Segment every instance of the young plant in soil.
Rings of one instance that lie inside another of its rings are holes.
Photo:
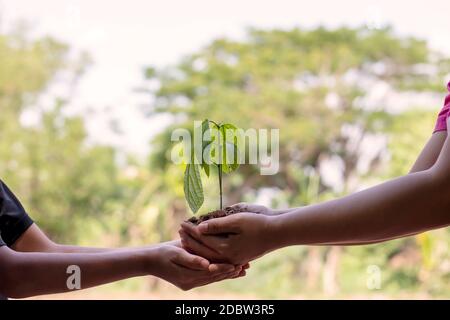
[[[204,194],[201,173],[202,169],[208,178],[212,171],[217,171],[217,175],[219,188],[219,209],[197,217],[193,216],[188,221],[197,224],[210,219],[222,217],[232,214],[237,213],[235,209],[230,207],[223,209],[223,176],[238,169],[239,165],[239,149],[240,141],[237,127],[229,123],[221,124],[207,119],[202,122],[201,130],[202,138],[201,148],[194,149],[191,153],[191,161],[186,166],[184,177],[184,192],[186,200],[195,215],[204,203]],[[199,163],[195,163],[194,158],[203,160]]]

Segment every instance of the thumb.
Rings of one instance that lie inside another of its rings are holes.
[[[212,219],[202,223],[198,226],[199,230],[202,234],[216,234],[235,233],[239,233],[240,229],[232,217],[229,217]]]

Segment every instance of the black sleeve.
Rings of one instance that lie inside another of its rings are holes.
[[[10,246],[33,224],[33,220],[28,215],[20,202],[7,186],[0,179],[0,246],[6,245]]]

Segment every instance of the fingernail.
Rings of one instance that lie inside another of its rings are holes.
[[[209,265],[209,267],[208,267],[210,272],[214,272],[218,270],[218,267],[215,265]]]
[[[208,269],[210,265],[210,263],[208,261],[204,260],[203,259],[201,263],[202,267],[205,267],[203,268]]]

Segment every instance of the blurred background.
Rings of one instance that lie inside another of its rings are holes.
[[[203,0],[183,1],[137,1],[0,0],[0,176],[17,194],[35,220],[56,241],[94,246],[134,246],[170,240],[177,237],[178,223],[191,215],[183,196],[183,169],[170,163],[170,131],[176,127],[192,127],[192,121],[207,118],[234,123],[243,128],[280,128],[280,172],[273,176],[260,176],[258,167],[245,165],[225,179],[225,203],[229,205],[241,201],[255,202],[275,207],[302,206],[341,196],[407,173],[433,129],[434,121],[446,94],[446,84],[450,79],[449,2],[440,0],[418,1],[351,0],[341,1],[237,1],[215,2]],[[273,253],[255,262],[246,278],[213,285],[185,293],[153,277],[133,279],[89,290],[44,298],[107,298],[138,299],[175,298],[209,299],[230,298],[380,298],[448,298],[450,294],[450,232],[449,228],[413,237],[376,245],[353,247],[292,247]],[[207,184],[205,212],[218,206],[218,188],[213,177]],[[381,278],[380,288],[370,287],[371,270],[379,270]]]

